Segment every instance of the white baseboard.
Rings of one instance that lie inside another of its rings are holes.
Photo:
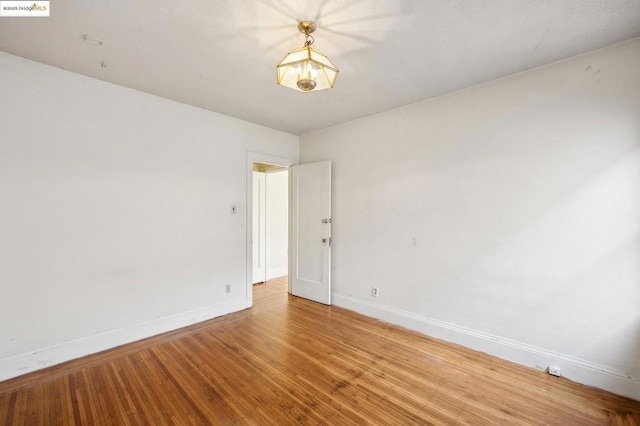
[[[288,270],[287,266],[283,266],[285,267],[276,268],[272,268],[267,270],[266,279],[269,280],[280,277],[285,276],[288,274]]]
[[[108,331],[48,347],[0,359],[0,381],[5,380],[81,357],[170,331],[240,310],[245,309],[247,304],[247,299],[243,298],[208,306],[177,314],[148,321],[127,327]]]
[[[332,300],[334,304],[371,317],[379,319],[417,331],[433,337],[457,344],[523,365],[545,371],[551,365],[561,368],[562,376],[573,381],[605,390],[640,401],[640,378],[631,376],[623,371],[613,368],[497,336],[383,305],[355,298],[344,294],[332,292]]]

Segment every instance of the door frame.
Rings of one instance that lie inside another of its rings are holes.
[[[253,264],[252,235],[253,219],[253,163],[264,163],[289,168],[300,163],[297,159],[275,156],[252,152],[247,152],[247,161],[246,182],[247,186],[246,197],[246,283],[246,307],[249,308],[253,306],[253,282],[252,284]],[[289,185],[288,196],[289,202],[291,201],[290,182],[290,172],[289,175]],[[290,247],[290,228],[288,234],[288,244]]]

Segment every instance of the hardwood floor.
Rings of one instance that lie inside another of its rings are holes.
[[[0,383],[0,425],[181,424],[330,424],[337,425],[360,424],[396,425],[419,424],[592,425],[615,424],[640,425],[640,403],[552,376],[362,316],[340,308],[326,306],[286,295],[286,279],[278,279],[255,287],[253,308]]]

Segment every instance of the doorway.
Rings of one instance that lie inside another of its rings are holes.
[[[253,232],[253,216],[254,193],[253,188],[254,168],[254,164],[262,164],[279,167],[288,170],[293,166],[297,164],[297,160],[289,158],[273,156],[254,152],[247,152],[247,165],[246,186],[247,184],[246,199],[247,210],[246,233],[246,308],[253,307],[254,267],[253,259],[254,255]],[[287,203],[289,199],[289,191],[287,182]],[[268,251],[266,247],[266,234],[264,250],[266,255]],[[287,267],[290,262],[287,256]],[[263,262],[266,268],[266,257]],[[289,285],[287,285],[287,291],[289,291]]]
[[[289,168],[277,165],[255,162],[252,168],[253,172],[252,207],[252,285],[263,284],[277,278],[281,280],[288,275],[288,228]]]

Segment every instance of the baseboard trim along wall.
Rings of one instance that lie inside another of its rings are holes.
[[[460,345],[529,367],[545,371],[549,366],[560,367],[562,377],[573,381],[605,390],[640,401],[640,378],[629,376],[623,371],[504,338],[391,307],[363,300],[344,294],[332,292],[333,304],[375,318],[395,324],[437,338]]]
[[[0,359],[0,381],[5,380],[88,355],[177,329],[247,308],[247,300],[243,298],[212,305],[148,321],[127,327],[108,331],[52,346]]]
[[[267,280],[270,280],[275,278],[279,278],[287,275],[288,274],[288,270],[287,266],[282,267],[269,269],[267,271]]]

